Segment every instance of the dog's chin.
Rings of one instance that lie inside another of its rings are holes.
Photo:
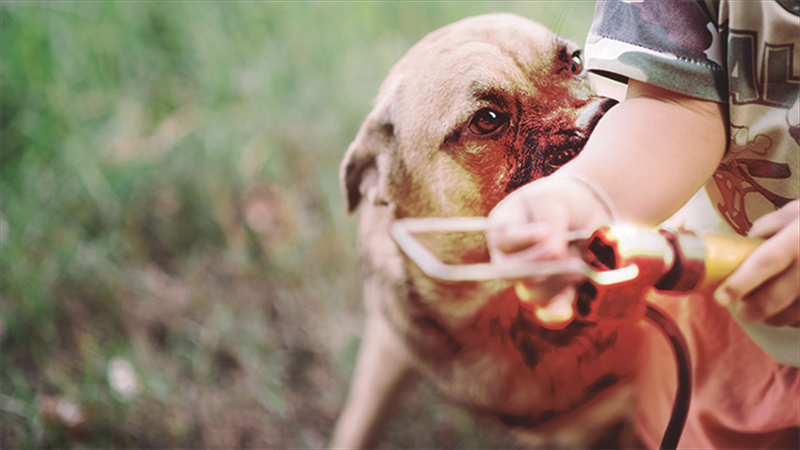
[[[551,137],[544,142],[539,141],[539,145],[532,153],[529,158],[527,176],[519,177],[516,179],[512,179],[505,191],[509,193],[527,183],[543,177],[547,177],[555,172],[580,154],[586,143],[587,139],[581,136],[565,136]]]

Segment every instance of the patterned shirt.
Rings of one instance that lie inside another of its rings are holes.
[[[587,69],[601,73],[612,73],[699,98],[728,104],[729,111],[729,147],[720,165],[706,189],[718,212],[737,233],[746,234],[756,219],[800,196],[800,104],[798,98],[800,83],[800,4],[797,0],[737,1],[601,1],[597,3],[595,19],[586,42]]]

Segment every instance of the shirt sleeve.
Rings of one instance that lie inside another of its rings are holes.
[[[727,102],[727,79],[724,67],[721,39],[714,22],[701,4],[695,1],[632,0],[597,0],[594,19],[585,45],[586,67],[590,71],[611,73],[698,98],[719,102]]]

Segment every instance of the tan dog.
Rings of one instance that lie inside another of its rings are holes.
[[[346,154],[339,173],[351,212],[360,205],[359,246],[365,278],[364,295],[369,316],[347,402],[335,431],[331,446],[339,448],[369,447],[376,445],[383,420],[403,386],[420,373],[445,397],[478,412],[492,415],[521,432],[529,446],[587,447],[624,417],[631,400],[635,328],[610,324],[573,323],[558,332],[539,327],[506,282],[442,282],[428,278],[400,252],[388,233],[394,219],[413,217],[486,216],[497,203],[517,187],[551,173],[578,154],[595,123],[615,101],[593,96],[582,69],[578,48],[531,21],[507,13],[465,19],[427,35],[396,64],[381,87],[374,106]],[[482,237],[442,236],[426,241],[452,261],[466,262],[489,258]]]

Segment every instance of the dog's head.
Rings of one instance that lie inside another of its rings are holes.
[[[507,194],[527,182],[550,174],[579,153],[596,122],[616,101],[593,96],[582,67],[579,49],[574,43],[561,39],[540,25],[509,13],[466,18],[432,33],[418,43],[395,65],[382,85],[374,106],[348,150],[340,169],[340,176],[350,212],[356,208],[364,196],[376,204],[393,204],[397,217],[450,216],[484,216]]]

